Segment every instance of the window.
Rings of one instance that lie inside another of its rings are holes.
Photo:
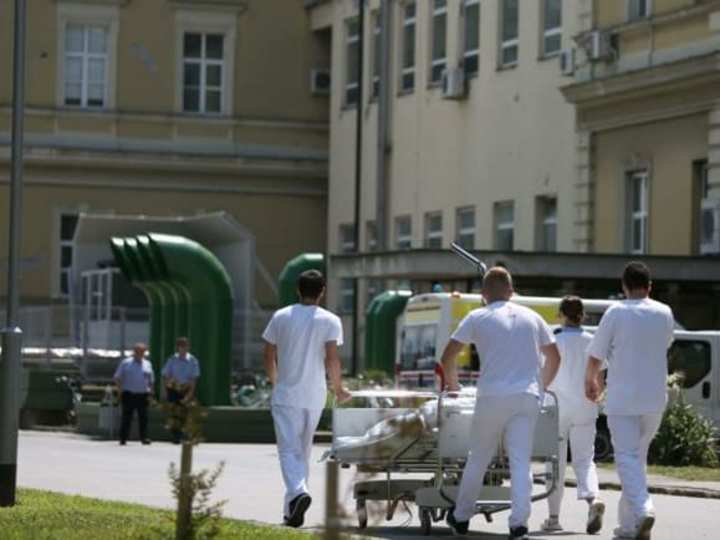
[[[74,245],[73,240],[78,220],[78,214],[62,213],[60,216],[60,240],[59,244],[60,248],[59,288],[60,297],[68,297],[71,291],[71,277],[73,254]]]
[[[456,210],[456,242],[464,248],[467,249],[473,249],[475,246],[475,207],[463,207]]]
[[[649,17],[651,12],[651,0],[628,0],[628,18],[630,21],[639,19]]]
[[[369,304],[377,296],[382,293],[382,281],[375,279],[371,279],[367,281],[367,296],[366,303]]]
[[[373,18],[375,22],[373,30],[373,39],[372,43],[373,49],[373,66],[372,89],[371,97],[376,98],[379,94],[381,61],[382,20],[379,12],[375,12]]]
[[[479,66],[480,28],[480,5],[479,0],[465,0],[464,4],[464,40],[463,67],[466,77],[472,76],[478,73]]]
[[[443,238],[443,233],[442,212],[429,212],[425,214],[425,247],[436,249],[442,248]]]
[[[430,79],[433,83],[440,82],[447,63],[446,52],[447,12],[446,0],[433,0],[432,26],[431,30],[432,40]]]
[[[351,278],[340,278],[340,290],[338,311],[342,314],[350,314],[354,312],[354,280]]]
[[[641,254],[647,252],[648,222],[648,175],[647,171],[636,171],[629,175],[629,234],[629,242],[630,252],[636,254]]]
[[[347,70],[345,80],[345,105],[349,106],[357,104],[359,95],[358,75],[359,61],[359,26],[357,17],[346,21],[346,68]]]
[[[341,224],[339,227],[339,249],[341,253],[351,253],[355,251],[354,225],[350,224]]]
[[[375,221],[367,221],[366,226],[366,250],[370,252],[377,250],[377,227]]]
[[[559,53],[562,47],[562,0],[543,0],[543,31],[542,56],[550,56]]]
[[[696,176],[699,186],[700,197],[704,200],[708,199],[710,186],[709,185],[709,166],[707,160],[700,160],[693,163],[696,170]]]
[[[514,203],[511,201],[495,203],[494,210],[495,232],[495,249],[503,251],[512,251],[514,247]]]
[[[188,112],[218,114],[222,112],[223,95],[224,43],[225,39],[223,34],[209,33],[185,32],[183,38],[183,111]]]
[[[412,224],[410,216],[402,216],[395,219],[395,227],[396,249],[410,249],[412,246]]]
[[[557,251],[557,199],[552,197],[540,197],[537,202],[538,218],[538,232],[537,250],[547,252],[553,252]]]
[[[436,362],[436,352],[437,324],[428,324],[424,325],[413,325],[407,326],[403,329],[401,337],[401,362],[403,370],[408,370],[431,369]]]
[[[404,13],[402,33],[401,79],[400,84],[401,90],[408,93],[413,91],[415,84],[415,50],[416,28],[416,2],[409,2],[404,5]]]
[[[501,0],[501,35],[500,58],[500,67],[510,67],[516,65],[518,61],[519,29],[519,0]]]
[[[681,379],[680,384],[682,388],[692,388],[702,381],[710,373],[712,361],[710,344],[706,342],[693,340],[675,340],[668,352],[668,374],[681,374]]]
[[[108,40],[109,32],[108,27],[95,25],[68,23],[65,28],[64,39],[64,49],[63,86],[64,96],[63,103],[70,106],[93,107],[101,108],[107,106],[108,74]]]
[[[715,235],[715,213],[712,209],[705,206],[705,202],[709,197],[709,173],[708,160],[705,159],[693,161],[692,166],[693,179],[694,183],[693,208],[693,235],[695,250],[696,253],[703,253],[706,249],[704,245],[707,241],[709,245]]]

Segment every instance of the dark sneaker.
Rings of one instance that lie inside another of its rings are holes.
[[[605,504],[600,501],[595,501],[589,506],[588,517],[586,528],[586,532],[589,534],[596,534],[601,530],[603,522],[603,518],[605,510]]]
[[[654,524],[655,518],[653,514],[648,514],[643,517],[638,524],[635,537],[638,540],[651,540],[651,530]]]
[[[145,445],[149,445],[151,444],[151,440],[149,439],[144,439],[143,441],[142,439],[142,444]]]
[[[451,529],[454,536],[466,536],[468,532],[469,526],[469,521],[456,521],[454,514],[454,508],[451,508],[447,515],[446,521],[448,525]]]
[[[301,527],[304,522],[304,516],[311,504],[312,500],[309,494],[301,494],[290,502],[289,507],[290,515],[286,518],[285,522],[287,526],[297,528]]]
[[[523,526],[516,527],[510,528],[509,540],[529,540],[527,527]]]
[[[124,446],[126,445],[126,441],[124,440],[120,440],[119,443],[119,445]]]

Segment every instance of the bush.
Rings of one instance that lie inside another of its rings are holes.
[[[650,464],[673,466],[689,466],[716,467],[720,466],[720,461],[718,457],[718,431],[712,422],[698,413],[692,405],[685,403],[680,390],[677,379],[669,379],[671,399],[664,413],[661,425],[651,445],[647,459]]]

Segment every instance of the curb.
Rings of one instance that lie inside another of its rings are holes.
[[[698,488],[683,486],[674,486],[652,485],[648,485],[648,491],[653,494],[660,494],[664,495],[710,499],[720,499],[720,491],[706,488]],[[600,482],[599,486],[601,490],[608,490],[621,491],[621,484],[614,482]],[[573,480],[565,480],[565,487],[576,487],[576,482]]]

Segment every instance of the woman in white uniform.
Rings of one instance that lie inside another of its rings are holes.
[[[559,519],[564,487],[568,442],[569,441],[572,453],[572,464],[577,480],[577,499],[586,501],[589,507],[586,531],[590,534],[596,533],[601,529],[605,506],[598,498],[599,489],[596,468],[594,462],[594,445],[598,412],[598,406],[585,397],[584,381],[588,357],[587,350],[593,336],[584,330],[581,325],[584,317],[584,309],[581,298],[574,296],[565,296],[561,302],[559,311],[563,326],[556,336],[556,341],[561,357],[560,367],[557,376],[548,389],[556,393],[559,404],[559,422],[561,442],[559,452],[559,475],[557,489],[548,497],[549,516],[542,524],[543,531],[561,531],[562,527]]]

